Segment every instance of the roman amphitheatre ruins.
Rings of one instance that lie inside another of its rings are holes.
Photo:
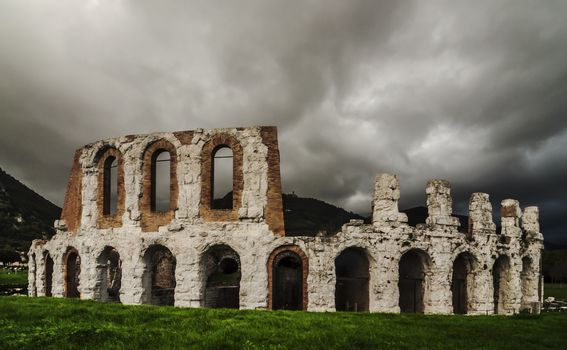
[[[76,151],[66,193],[61,219],[55,222],[56,235],[48,240],[35,240],[29,251],[29,292],[31,296],[75,297],[128,304],[153,304],[186,307],[222,307],[246,309],[284,309],[314,311],[348,311],[480,314],[513,314],[524,310],[537,313],[542,299],[541,257],[544,240],[539,228],[538,207],[521,208],[517,200],[502,200],[500,228],[494,223],[488,193],[474,193],[470,196],[468,229],[463,230],[453,215],[450,184],[443,180],[429,180],[424,188],[428,214],[424,223],[410,226],[406,214],[399,212],[400,185],[397,175],[382,173],[375,177],[371,223],[351,219],[335,234],[307,236],[286,234],[283,211],[277,131],[275,127],[248,127],[131,135],[95,142]],[[220,153],[231,162],[232,181],[229,195],[223,200],[215,199],[215,188],[220,169],[214,167]],[[163,173],[155,170],[166,165],[168,190],[161,194],[157,185]]]

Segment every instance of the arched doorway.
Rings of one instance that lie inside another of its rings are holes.
[[[508,309],[508,302],[510,290],[510,259],[506,256],[500,256],[495,262],[493,268],[493,291],[494,313],[497,314],[507,314],[506,310]]]
[[[308,261],[306,256],[298,246],[283,246],[273,251],[268,260],[269,289],[268,300],[269,307],[274,310],[280,309],[291,310],[307,310],[307,297],[306,293],[307,287],[307,281]]]
[[[401,258],[399,264],[399,306],[401,312],[412,313],[422,313],[425,311],[426,283],[425,279],[429,266],[429,258],[425,252],[416,249],[412,249],[404,254]]]
[[[78,252],[75,248],[69,248],[65,256],[65,297],[70,298],[79,298],[80,294],[78,289],[80,278],[81,266],[81,261]]]
[[[104,301],[115,302],[120,302],[120,293],[122,272],[120,256],[118,252],[115,248],[108,246],[107,245],[97,259],[97,290],[95,295],[95,299]]]
[[[44,260],[45,274],[45,296],[47,297],[51,297],[52,295],[52,284],[53,272],[54,262],[49,253],[50,252],[45,252]]]
[[[203,282],[204,288],[203,306],[214,308],[240,308],[239,298],[240,290],[241,268],[239,255],[232,248],[227,245],[215,245],[208,249],[202,258],[202,268],[204,280]]]
[[[465,252],[458,255],[453,264],[451,289],[452,295],[453,314],[467,314],[470,310],[470,301],[472,296],[473,278],[472,272],[475,265],[475,258],[469,253]]]
[[[335,292],[335,306],[337,311],[369,311],[369,264],[366,252],[362,249],[358,248],[346,248],[335,260],[336,281]]]
[[[154,245],[147,250],[144,256],[145,269],[143,281],[144,287],[143,303],[158,305],[174,305],[175,297],[175,291],[176,281],[175,276],[176,260],[170,250],[164,246],[160,245]]]

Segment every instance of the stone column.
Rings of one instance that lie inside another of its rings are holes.
[[[516,237],[521,237],[520,220],[522,213],[518,201],[513,199],[506,199],[501,202],[501,218],[502,234],[509,236]]]
[[[373,223],[375,227],[386,226],[392,226],[396,227],[408,221],[407,214],[398,212],[398,202],[400,197],[399,180],[397,175],[383,173],[376,176],[375,181],[373,204]]]
[[[428,181],[426,189],[427,198],[428,216],[426,220],[426,224],[434,226],[434,225],[451,226],[456,227],[461,226],[457,218],[452,216],[452,200],[450,190],[451,190],[450,183],[445,180],[439,180],[437,179]]]
[[[469,201],[469,232],[471,235],[488,234],[494,234],[496,231],[496,227],[492,217],[492,206],[489,200],[489,195],[485,193],[477,193],[472,194]]]

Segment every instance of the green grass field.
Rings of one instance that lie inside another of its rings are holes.
[[[558,299],[567,300],[567,283],[558,284],[558,283],[553,284],[549,283],[546,283],[544,289],[544,295],[546,298],[550,296],[554,297]]]
[[[27,284],[28,272],[26,271],[13,271],[10,269],[0,268],[0,285],[8,285]]]
[[[212,309],[195,309],[147,306],[129,306],[53,298],[0,297],[0,345],[2,349],[257,349],[366,349],[389,348],[464,348],[471,349],[564,348],[567,343],[567,314],[549,313],[538,316],[458,316],[336,313],[314,313],[279,311],[247,311]]]

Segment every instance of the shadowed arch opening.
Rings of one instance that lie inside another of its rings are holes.
[[[175,277],[176,259],[169,249],[162,245],[154,245],[148,248],[144,256],[144,273],[143,280],[144,290],[142,302],[146,304],[163,305],[174,305],[176,281]]]
[[[279,309],[294,310],[307,310],[308,301],[307,288],[307,275],[309,269],[307,255],[297,246],[293,245],[277,247],[269,256],[267,265],[268,271],[268,308],[275,310]]]
[[[465,252],[458,255],[453,264],[451,289],[452,295],[453,314],[466,314],[472,310],[471,303],[474,290],[474,276],[473,272],[476,268],[476,259],[469,252]]]
[[[234,166],[233,155],[232,149],[226,145],[221,145],[216,148],[213,153],[211,191],[211,196],[212,200],[211,205],[211,209],[233,209],[233,190],[234,174],[233,170]]]
[[[80,282],[81,264],[81,260],[77,250],[71,247],[72,248],[68,248],[64,261],[65,261],[65,297],[70,298],[79,298],[80,294],[78,288]]]
[[[33,271],[33,283],[31,291],[31,296],[36,297],[37,295],[37,267],[36,254],[34,253],[32,253],[31,258],[32,267]]]
[[[510,290],[511,286],[510,265],[510,259],[506,256],[502,255],[494,263],[492,272],[493,274],[493,292],[494,314],[506,314],[509,307]]]
[[[430,260],[428,255],[420,249],[412,249],[404,254],[401,258],[399,264],[399,280],[398,284],[399,290],[399,306],[401,312],[410,313],[425,313],[425,300],[427,296],[427,286],[426,275],[429,271],[430,265]]]
[[[203,306],[214,308],[240,308],[240,302],[239,298],[240,292],[241,268],[239,254],[228,245],[221,244],[210,247],[202,257],[202,268],[204,280],[203,281],[204,289]]]
[[[337,311],[369,311],[369,263],[366,251],[360,248],[352,247],[344,250],[335,260],[336,281],[335,292],[335,306]]]
[[[44,259],[44,267],[45,269],[44,274],[45,281],[44,279],[45,295],[47,297],[51,297],[52,295],[52,282],[53,274],[54,262],[49,253],[50,252],[45,252]]]
[[[110,246],[106,246],[97,259],[96,273],[97,275],[96,279],[95,298],[97,300],[112,302],[120,302],[120,293],[122,272],[120,255],[116,249]]]

